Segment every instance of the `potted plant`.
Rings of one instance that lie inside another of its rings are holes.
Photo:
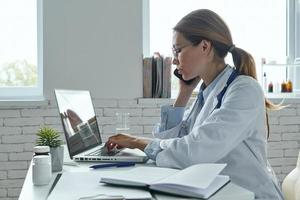
[[[42,146],[49,146],[50,148],[51,159],[52,165],[52,171],[55,172],[60,171],[62,170],[63,162],[63,151],[62,140],[58,138],[60,136],[58,132],[52,128],[46,127],[41,127],[43,128],[39,129],[37,134],[38,138],[36,142],[37,145]]]

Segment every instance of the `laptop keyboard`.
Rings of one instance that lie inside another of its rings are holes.
[[[106,147],[102,147],[86,155],[91,156],[112,156],[116,155],[119,151],[120,150],[115,149],[109,152],[108,152]]]

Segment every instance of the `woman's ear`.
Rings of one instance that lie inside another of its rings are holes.
[[[211,46],[211,41],[205,40],[206,39],[202,40],[200,44],[201,48],[202,51],[205,52],[209,52],[211,50],[212,44]]]

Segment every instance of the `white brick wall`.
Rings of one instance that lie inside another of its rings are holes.
[[[9,199],[17,199],[21,189],[32,155],[32,151],[36,137],[36,133],[41,126],[46,125],[54,128],[61,133],[63,132],[55,100],[49,100],[48,106],[27,107],[7,109],[0,109],[0,200]],[[269,160],[281,183],[283,178],[295,167],[300,145],[300,99],[294,99],[288,100],[284,103],[291,105],[289,107],[279,111],[273,111],[269,113],[270,119],[270,130],[271,132],[268,144],[268,154]],[[166,99],[93,99],[93,101],[101,132],[102,132],[104,141],[115,131],[116,112],[130,112],[130,123],[131,133],[137,135],[142,135],[146,137],[152,137],[151,133],[154,126],[160,119],[160,106],[166,104],[172,104],[174,100]]]
[[[19,127],[29,125],[39,125],[43,123],[43,118],[39,117],[29,117],[23,118],[20,117],[16,118],[4,118],[4,126],[11,127],[9,126],[15,127]]]
[[[7,195],[7,190],[5,189],[1,189],[0,187],[0,199],[2,197],[6,197]]]
[[[20,117],[20,110],[9,110],[1,109],[0,118],[16,117]]]
[[[19,135],[21,134],[21,130],[23,130],[19,127],[0,127],[0,131],[1,135]]]
[[[7,171],[0,171],[0,180],[7,179]]]

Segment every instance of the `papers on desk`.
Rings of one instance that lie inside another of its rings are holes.
[[[226,164],[196,164],[185,169],[181,170],[167,168],[151,167],[137,167],[130,170],[125,173],[120,171],[109,175],[105,175],[101,176],[101,182],[116,185],[148,187],[153,190],[174,194],[191,197],[202,198],[208,198],[218,190],[229,181],[229,176],[223,176],[218,174],[225,168]]]
[[[94,172],[88,171],[90,172],[64,172],[48,198],[48,200],[60,200],[58,199],[66,200],[76,200],[83,199],[87,200],[98,199],[121,199],[122,195],[126,199],[151,199],[152,197],[148,191],[140,189],[132,188],[117,187],[113,187],[100,183],[99,182],[99,177],[103,174],[109,175],[116,172],[112,172],[102,171]]]

